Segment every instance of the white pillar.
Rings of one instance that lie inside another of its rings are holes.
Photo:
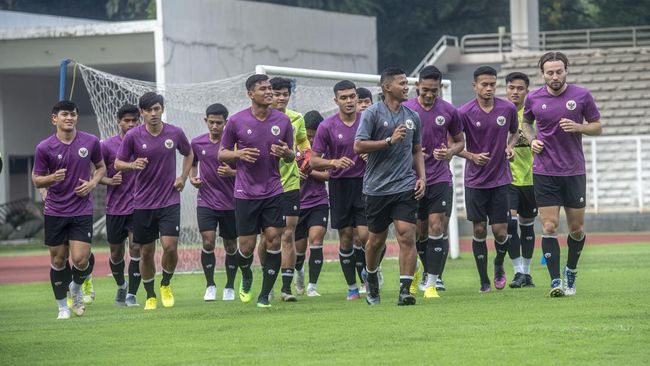
[[[513,42],[513,51],[532,50],[539,50],[539,5],[538,0],[510,0],[510,33],[513,34],[512,40]]]

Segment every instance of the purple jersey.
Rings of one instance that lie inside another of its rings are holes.
[[[327,204],[329,203],[328,198],[328,194],[326,188],[325,182],[312,178],[314,177],[309,177],[305,180],[301,180],[300,195],[300,205],[301,209],[306,209],[317,206]]]
[[[129,215],[133,213],[134,207],[135,172],[122,172],[122,183],[117,186],[107,186],[106,213],[110,215]],[[101,142],[101,147],[102,153],[107,169],[107,177],[113,177],[117,172],[114,167],[116,156],[122,142],[122,137],[118,134]]]
[[[367,163],[354,152],[354,148],[355,137],[361,118],[361,113],[357,113],[355,121],[352,126],[347,126],[340,118],[339,114],[337,113],[322,121],[319,125],[314,140],[312,150],[322,155],[326,155],[334,159],[338,159],[343,157],[347,157],[354,161],[354,165],[346,169],[334,169],[330,170],[330,176],[332,179],[343,178],[350,178],[363,177]]]
[[[197,198],[197,206],[208,208],[215,210],[234,210],[235,205],[234,198],[235,177],[222,177],[218,175],[217,170],[221,164],[217,158],[220,145],[220,141],[214,142],[210,141],[210,134],[207,133],[194,138],[191,143],[194,154],[194,166],[199,162],[199,175],[202,181],[202,184],[198,191]]]
[[[571,176],[585,174],[585,162],[582,147],[582,134],[565,132],[559,125],[560,119],[567,118],[581,125],[584,121],[591,122],[600,121],[600,114],[592,96],[587,89],[574,85],[567,85],[566,90],[559,96],[549,95],[546,85],[528,94],[524,104],[524,117],[530,121],[535,120],[537,128],[537,139],[544,143],[544,148],[540,154],[534,154],[533,173],[542,175],[557,176]]]
[[[34,162],[33,173],[40,176],[52,174],[60,169],[66,169],[65,180],[53,184],[47,188],[48,192],[44,204],[44,214],[51,216],[72,217],[74,216],[93,215],[92,193],[84,197],[78,197],[73,190],[81,184],[80,179],[88,181],[92,178],[91,166],[103,160],[99,140],[96,136],[77,130],[74,140],[69,144],[62,143],[55,134],[44,140],[36,146]]]
[[[191,151],[190,143],[181,129],[168,123],[164,123],[161,133],[155,137],[146,130],[146,125],[141,125],[128,131],[124,138],[117,155],[117,159],[124,161],[130,161],[139,158],[147,158],[148,162],[144,169],[136,172],[135,185],[135,200],[134,205],[135,209],[154,209],[166,207],[176,204],[180,204],[180,193],[174,187],[176,176],[176,150],[186,157]]]
[[[403,104],[417,112],[420,118],[422,126],[422,140],[421,144],[426,155],[424,161],[427,180],[426,184],[429,185],[442,182],[452,182],[452,174],[449,166],[449,162],[444,160],[436,160],[433,154],[433,150],[438,148],[443,144],[448,145],[447,135],[454,136],[462,132],[462,126],[456,108],[451,104],[439,98],[436,99],[431,109],[427,110],[423,108],[416,98],[412,98]]]
[[[247,108],[230,117],[224,129],[221,144],[225,149],[231,150],[249,148],[257,148],[260,154],[254,164],[238,160],[236,164],[235,193],[235,198],[252,200],[269,198],[281,194],[283,190],[280,178],[279,165],[279,158],[271,154],[271,144],[278,144],[280,140],[286,142],[293,150],[293,129],[289,117],[283,113],[272,109],[264,121],[260,121],[252,114],[251,109]]]
[[[490,161],[484,166],[477,165],[468,159],[465,165],[465,186],[472,188],[491,188],[510,184],[512,180],[509,164],[505,154],[509,132],[515,134],[518,130],[517,108],[511,102],[495,97],[494,107],[488,114],[481,109],[476,98],[457,109],[466,135],[466,151],[475,154],[489,152]]]

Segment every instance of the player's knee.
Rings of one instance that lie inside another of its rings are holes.
[[[130,257],[140,257],[141,250],[141,246],[138,244],[130,243],[129,248],[129,253]]]
[[[212,252],[215,250],[215,246],[213,242],[205,242],[204,240],[203,245],[203,250],[207,252]]]
[[[503,231],[504,232],[495,232],[494,234],[495,240],[501,243],[503,243],[507,238],[508,237],[507,232]]]
[[[485,226],[481,225],[479,226],[474,227],[473,232],[474,237],[478,239],[485,239],[487,236],[487,230]]]
[[[84,254],[85,255],[81,255],[77,254],[78,255],[73,255],[71,258],[74,266],[80,269],[82,269],[87,268],[88,264],[88,256]]]
[[[122,250],[120,251],[112,251],[110,255],[110,258],[113,263],[117,263],[121,262],[124,258],[124,251]]]
[[[237,244],[236,240],[224,240],[224,249],[226,252],[227,253],[234,253],[237,249]]]
[[[429,225],[429,235],[438,236],[442,235],[443,233],[443,226],[442,222],[438,221],[434,222]]]
[[[558,223],[550,220],[548,220],[543,222],[543,230],[544,234],[549,235],[556,235],[557,231]]]
[[[581,224],[580,226],[575,227],[570,230],[570,236],[575,240],[582,240],[582,237],[583,239],[585,235],[584,228]]]
[[[57,255],[51,257],[51,265],[56,268],[63,268],[67,259],[64,255]]]

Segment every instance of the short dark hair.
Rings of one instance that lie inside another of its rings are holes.
[[[137,106],[130,104],[126,104],[119,108],[117,112],[117,116],[118,120],[121,120],[124,116],[128,114],[132,114],[136,116],[137,117],[139,117],[139,110]]]
[[[229,113],[228,110],[224,105],[219,103],[215,103],[207,107],[206,112],[206,118],[210,115],[222,116],[226,121]]]
[[[346,90],[351,89],[355,89],[356,92],[356,85],[352,82],[348,80],[343,80],[338,82],[334,85],[333,89],[335,96],[338,91]]]
[[[364,99],[368,98],[372,101],[371,102],[373,101],[373,97],[372,94],[369,89],[363,87],[359,87],[355,90],[357,90],[357,93],[358,99]]]
[[[268,80],[271,84],[272,88],[272,90],[280,90],[286,88],[288,91],[289,95],[291,95],[292,89],[292,82],[290,79],[281,77],[275,77]]]
[[[305,128],[306,129],[313,130],[317,130],[317,129],[319,125],[324,119],[320,113],[316,110],[312,110],[304,114]]]
[[[393,78],[397,75],[407,74],[405,72],[405,71],[400,68],[396,67],[387,67],[381,72],[380,76],[380,80],[379,84],[382,86],[386,83],[391,82]]]
[[[265,74],[255,74],[246,79],[245,85],[247,90],[248,91],[252,91],[254,90],[256,85],[260,82],[269,80],[269,77]]]
[[[507,75],[505,79],[506,83],[510,83],[515,80],[523,80],[527,88],[529,85],[529,79],[527,75],[521,72],[512,72]]]
[[[538,65],[541,71],[544,71],[544,65],[546,62],[555,61],[560,61],[564,63],[564,67],[566,71],[569,64],[568,58],[567,57],[564,53],[555,51],[551,51],[553,52],[548,52],[541,56]]]
[[[419,80],[431,79],[440,81],[441,79],[442,81],[442,74],[439,69],[432,65],[431,65],[424,67],[419,73]]]
[[[497,71],[493,68],[489,66],[480,66],[474,71],[473,76],[475,81],[479,76],[484,75],[491,75],[496,77],[497,75]]]
[[[79,110],[77,106],[73,101],[69,100],[61,100],[54,105],[52,109],[52,114],[57,114],[61,111],[68,111],[70,112],[75,111],[79,114]]]
[[[152,107],[156,104],[159,103],[163,108],[164,106],[164,100],[163,96],[154,92],[148,92],[140,96],[138,105],[140,109],[148,109]]]

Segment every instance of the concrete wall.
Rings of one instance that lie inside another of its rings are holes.
[[[162,6],[162,21],[164,44],[165,82],[197,82],[215,80],[239,74],[252,72],[257,64],[369,73],[377,73],[377,42],[375,18],[245,1],[223,0],[167,0],[159,2]]]

